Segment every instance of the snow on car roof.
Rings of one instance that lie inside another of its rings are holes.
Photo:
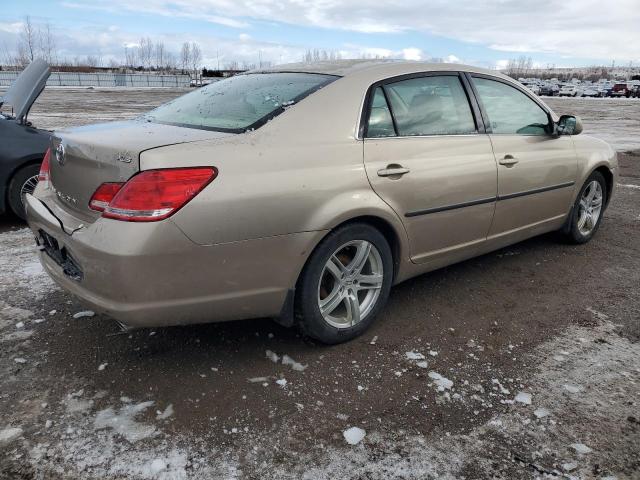
[[[509,78],[496,71],[484,69],[467,65],[446,63],[434,63],[384,59],[370,60],[338,60],[307,63],[302,62],[279,65],[269,68],[252,70],[248,73],[287,72],[313,73],[346,76],[362,72],[370,72],[372,76],[387,73],[391,75],[400,75],[404,73],[410,73],[424,71],[463,71],[489,74],[501,77]]]

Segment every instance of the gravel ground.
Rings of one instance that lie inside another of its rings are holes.
[[[580,248],[561,243],[555,234],[546,235],[410,280],[393,289],[389,304],[367,335],[348,344],[330,347],[318,345],[266,320],[122,332],[112,320],[87,314],[79,302],[54,286],[39,266],[29,231],[8,217],[0,221],[0,478],[271,478],[346,479],[515,478],[640,479],[640,174],[640,102],[632,100],[549,99],[556,112],[582,115],[587,131],[610,141],[622,152],[620,185],[595,239]],[[36,125],[49,128],[120,118],[122,112],[130,117],[178,94],[171,90],[89,90],[47,89],[30,116]],[[366,432],[358,445],[347,444],[359,433]]]

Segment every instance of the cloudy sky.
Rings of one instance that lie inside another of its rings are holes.
[[[48,23],[52,26],[60,56],[72,59],[77,56],[98,55],[107,63],[110,58],[124,59],[124,45],[135,45],[142,36],[164,41],[168,49],[177,53],[183,41],[197,41],[201,46],[205,65],[214,68],[234,60],[256,63],[259,58],[276,63],[299,61],[306,50],[312,48],[340,51],[344,57],[359,56],[363,53],[414,60],[436,57],[490,67],[504,65],[508,59],[523,55],[530,56],[538,66],[587,66],[597,64],[640,65],[640,0],[563,0],[496,0],[490,1],[462,0],[110,0],[3,0],[0,15],[0,49],[14,49],[25,16],[29,15],[35,25]]]

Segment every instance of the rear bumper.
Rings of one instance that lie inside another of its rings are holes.
[[[198,245],[189,240],[175,224],[169,220],[150,223],[121,222],[102,218],[69,234],[47,207],[46,194],[42,200],[32,196],[27,197],[26,206],[29,225],[38,238],[44,232],[56,240],[57,247],[70,256],[81,271],[81,276],[70,275],[58,259],[42,250],[40,258],[45,270],[63,288],[78,297],[96,311],[104,313],[132,327],[145,327],[201,323],[248,318],[277,316],[281,312],[288,290],[293,288],[309,252],[324,232],[308,232],[207,246]]]

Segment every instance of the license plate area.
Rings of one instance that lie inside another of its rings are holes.
[[[83,278],[83,273],[81,268],[77,261],[74,259],[65,246],[60,246],[58,240],[40,228],[36,241],[37,245],[57,264],[62,268],[64,274],[73,280],[80,282]]]

